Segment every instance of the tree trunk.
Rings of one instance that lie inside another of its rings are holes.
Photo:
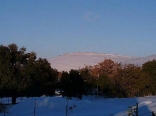
[[[16,98],[18,97],[12,96],[12,104],[16,104]]]

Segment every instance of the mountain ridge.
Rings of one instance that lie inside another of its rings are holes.
[[[107,54],[102,53],[92,52],[73,52],[71,53],[66,53],[57,57],[50,59],[49,61],[51,65],[51,67],[57,69],[59,71],[70,71],[72,69],[78,69],[82,68],[86,66],[92,66],[97,64],[105,60],[106,59],[110,59],[116,62],[123,64],[132,64],[140,66],[144,63],[148,61],[150,61],[156,59],[156,54],[144,57],[137,57],[127,56],[115,54],[111,54],[105,53]]]

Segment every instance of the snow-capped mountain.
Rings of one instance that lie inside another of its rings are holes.
[[[135,60],[128,62],[129,63],[137,65],[139,65],[139,66],[146,62],[151,61],[156,59],[156,55],[149,55],[151,56],[142,57],[138,58]]]
[[[75,52],[73,53],[67,53],[51,59],[49,61],[51,65],[51,67],[57,69],[59,71],[68,71],[72,69],[78,69],[82,68],[86,66],[92,66],[97,64],[105,60],[106,59],[110,59],[116,62],[124,64],[131,64],[129,63],[141,66],[144,63],[151,60],[156,59],[156,55],[149,56],[145,57],[135,57],[119,55],[111,54],[105,54],[89,52]]]

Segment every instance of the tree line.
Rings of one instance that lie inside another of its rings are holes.
[[[124,65],[120,63],[115,62],[110,59],[106,59],[102,62],[101,62],[94,66],[87,66],[84,68],[77,70],[72,70],[68,72],[62,72],[62,75],[60,81],[61,89],[63,90],[64,94],[70,97],[72,96],[76,96],[78,95],[81,99],[80,95],[91,95],[96,94],[100,95],[104,97],[118,97],[120,98],[145,96],[152,95],[156,95],[156,60],[149,61],[145,63],[141,66],[137,66],[133,64],[128,64]]]
[[[24,96],[29,97],[40,96],[44,95],[51,96],[55,94],[55,90],[58,89],[61,91],[63,96],[68,96],[69,98],[73,97],[77,97],[82,100],[82,95],[92,95],[96,94],[100,95],[104,97],[132,97],[137,96],[156,95],[156,60],[146,62],[141,66],[137,66],[133,64],[128,64],[124,65],[113,61],[110,59],[106,59],[102,62],[98,63],[97,65],[91,66],[87,66],[81,69],[77,70],[71,70],[68,72],[62,71],[64,72],[59,72],[55,69],[51,68],[51,66],[47,59],[37,58],[36,53],[34,52],[27,53],[25,47],[18,48],[17,44],[11,44],[7,46],[0,45],[0,97],[12,97],[12,103],[15,104],[16,102],[16,98]]]
[[[49,95],[53,95],[55,90],[55,86],[57,81],[57,77],[58,73],[57,70],[51,68],[50,64],[46,59],[38,58],[36,57],[36,53],[34,52],[26,53],[26,48],[24,47],[18,48],[17,44],[11,44],[7,46],[0,45],[0,97],[12,97],[12,103],[15,104],[16,102],[16,98],[24,96],[29,97],[34,96]]]

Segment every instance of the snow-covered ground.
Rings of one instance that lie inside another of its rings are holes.
[[[153,111],[156,112],[156,96],[145,97],[133,98],[108,98],[106,99],[98,97],[98,99],[95,99],[95,97],[87,96],[89,97],[84,96],[83,99],[84,100],[79,100],[75,98],[74,98],[71,100],[66,100],[66,98],[56,96],[54,97],[45,97],[27,98],[23,99],[25,100],[18,99],[19,103],[11,107],[8,112],[5,116],[34,116],[34,112],[35,100],[36,98],[36,105],[35,112],[35,116],[66,116],[66,106],[68,103],[68,116],[127,116],[128,108],[129,106],[136,105],[136,103],[138,103],[139,109],[139,116],[151,116],[151,112]],[[0,116],[4,116],[4,114],[2,113],[1,112]],[[70,111],[69,107],[73,107],[72,111],[71,109]]]

